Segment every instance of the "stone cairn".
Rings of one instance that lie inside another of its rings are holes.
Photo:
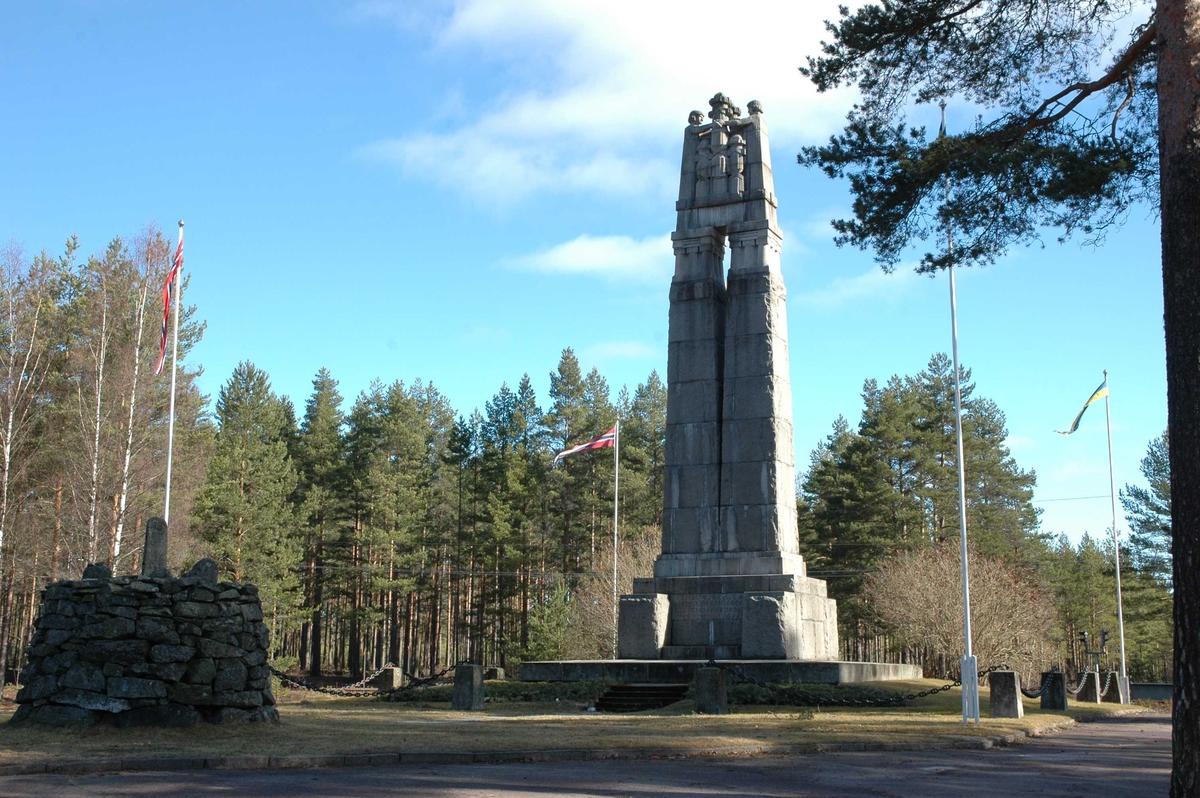
[[[218,582],[217,562],[203,559],[181,578],[174,578],[166,568],[166,528],[159,518],[147,523],[147,543],[142,575],[114,577],[104,565],[89,565],[81,579],[50,583],[43,592],[41,610],[30,645],[12,722],[30,721],[54,725],[183,726],[200,723],[278,722],[267,662],[269,640],[256,585]]]

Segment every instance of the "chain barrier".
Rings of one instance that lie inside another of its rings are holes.
[[[962,685],[961,678],[941,686],[909,694],[898,695],[893,697],[874,699],[855,699],[821,696],[793,686],[787,689],[766,683],[748,675],[740,666],[723,664],[710,660],[707,666],[720,668],[723,672],[730,673],[741,681],[754,684],[775,696],[796,697],[811,701],[816,705],[857,707],[874,706],[884,707],[891,706],[902,706],[909,701],[934,695]],[[1008,669],[1007,665],[1001,664],[984,670],[977,675],[981,678],[994,671]]]
[[[1066,687],[1066,691],[1071,695],[1078,695],[1086,684],[1088,671],[1084,671],[1081,675],[1079,683],[1073,688],[1068,685]]]
[[[1099,698],[1102,700],[1108,692],[1115,680],[1116,672],[1112,671],[1109,671],[1107,680],[1103,689],[1099,694]]]
[[[381,668],[373,674],[353,684],[339,687],[328,687],[309,684],[301,679],[287,675],[268,663],[269,670],[285,685],[299,689],[337,696],[360,695],[367,685],[387,669],[395,666],[390,663]],[[408,684],[388,690],[378,690],[374,697],[381,697],[431,685],[439,681],[456,666],[452,666],[423,679],[402,670],[403,675],[409,679]]]
[[[1021,691],[1024,696],[1031,699],[1039,698],[1044,694],[1051,680],[1052,676],[1052,672],[1046,672],[1043,676],[1042,682],[1039,688],[1035,691],[1028,690],[1021,686]]]

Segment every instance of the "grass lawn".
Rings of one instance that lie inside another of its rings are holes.
[[[1066,713],[1040,712],[1037,700],[1026,700],[1023,720],[989,720],[989,690],[981,687],[982,723],[962,725],[959,689],[914,701],[908,707],[883,709],[808,709],[761,706],[734,707],[730,716],[694,716],[691,701],[683,701],[662,710],[631,714],[587,713],[579,702],[493,704],[483,713],[451,712],[447,704],[389,703],[360,698],[340,698],[288,690],[278,691],[281,725],[201,726],[182,729],[59,729],[26,724],[14,727],[0,724],[0,765],[52,760],[78,760],[159,756],[326,755],[436,751],[485,751],[647,748],[671,750],[781,744],[881,742],[913,748],[947,744],[967,736],[997,736],[1040,727],[1065,717],[1083,721],[1131,710],[1111,703],[1086,707],[1076,704]],[[938,680],[877,683],[883,689],[911,692],[940,685]],[[16,707],[7,699],[0,706],[0,721],[5,721]]]

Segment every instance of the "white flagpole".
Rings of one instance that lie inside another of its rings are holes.
[[[613,526],[612,565],[612,593],[613,607],[612,611],[613,619],[612,635],[613,645],[613,659],[617,659],[618,631],[618,606],[617,573],[618,539],[618,507],[619,485],[619,442],[620,432],[618,419],[615,426],[614,445],[614,503]]]
[[[175,422],[175,410],[179,322],[181,302],[182,262],[175,276],[172,360],[171,385],[170,389],[166,476],[163,519],[164,523],[169,523],[171,481],[173,450],[173,438]],[[184,223],[182,219],[179,223],[179,247],[183,245],[183,231]]]
[[[1105,384],[1107,388],[1105,395],[1108,449],[1110,473],[1110,495],[1112,514],[1112,530],[1114,550],[1116,579],[1116,589],[1119,635],[1121,659],[1119,676],[1120,680],[1120,696],[1123,704],[1128,700],[1129,693],[1126,669],[1126,656],[1120,566],[1120,553],[1118,535],[1115,478],[1111,425],[1111,411],[1110,407],[1111,387],[1108,383],[1108,371],[1104,370]]]
[[[976,723],[980,723],[977,661],[972,652],[971,620],[969,587],[964,448],[963,439],[956,308],[956,284],[952,258],[953,252],[952,228],[947,223],[947,251],[952,260],[948,266],[952,333],[952,352],[954,376],[956,433],[961,551],[961,566],[964,609],[964,655],[961,661],[962,701],[963,723],[973,719]],[[941,131],[945,131],[945,111],[946,105],[943,101],[940,105],[942,113]],[[945,182],[946,201],[949,201],[949,177]]]

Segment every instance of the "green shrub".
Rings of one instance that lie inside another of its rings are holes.
[[[904,704],[896,693],[875,688],[853,685],[837,685],[814,683],[786,684],[772,684],[765,687],[751,683],[737,683],[728,686],[728,697],[731,704],[750,705],[810,706],[836,705],[837,701],[855,700],[860,701],[873,701],[886,700],[891,701],[893,706],[899,706]]]
[[[485,699],[491,703],[552,702],[573,702],[590,703],[596,700],[616,683],[610,680],[567,682],[527,682],[507,681],[485,681]],[[396,702],[448,702],[452,699],[453,685],[437,685],[383,695],[384,700]]]

